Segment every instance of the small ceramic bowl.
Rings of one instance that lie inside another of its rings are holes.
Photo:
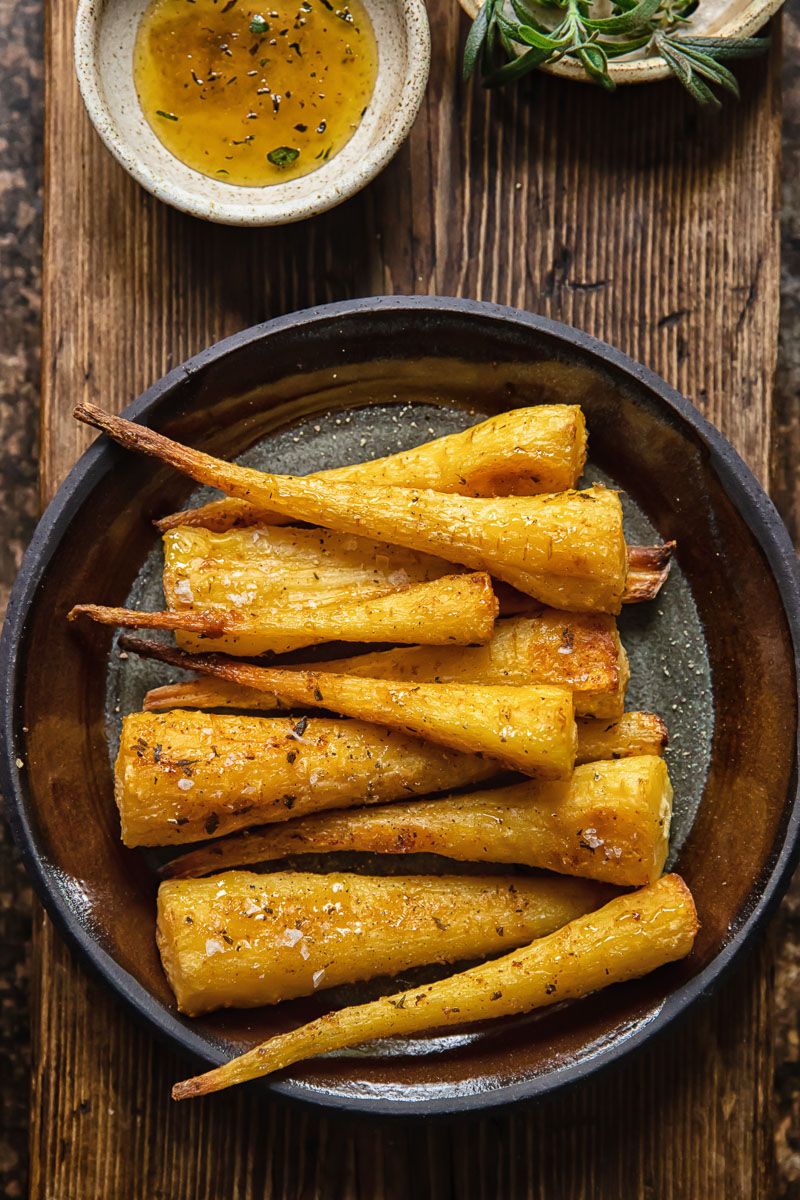
[[[783,0],[703,0],[686,31],[697,36],[743,38],[754,36],[781,7]],[[626,57],[609,62],[609,73],[615,84],[644,83],[672,77],[671,71],[661,56],[647,56],[643,49]],[[563,59],[539,69],[557,76],[588,82],[588,78],[581,64],[569,59]],[[473,20],[481,6],[481,0],[459,0],[461,7]]]
[[[210,178],[178,161],[159,141],[142,112],[134,85],[133,54],[137,27],[149,0],[79,0],[75,28],[74,57],[80,90],[89,115],[100,137],[119,162],[144,188],[163,201],[194,216],[229,225],[262,226],[291,223],[328,210],[358,192],[388,164],[408,134],[419,109],[427,81],[430,59],[430,34],[424,0],[363,0],[377,40],[379,61],[375,89],[364,116],[353,137],[334,158],[309,175],[260,188],[234,185]]]

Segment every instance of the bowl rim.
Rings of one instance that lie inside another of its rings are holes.
[[[96,54],[97,32],[105,10],[115,0],[78,0],[74,30],[73,59],[80,92],[89,118],[97,134],[119,164],[147,191],[161,201],[189,215],[221,224],[245,227],[263,227],[294,223],[325,212],[349,199],[369,183],[387,166],[407,137],[419,112],[427,84],[431,57],[430,29],[424,0],[400,0],[407,39],[407,68],[391,119],[371,152],[351,171],[349,180],[344,187],[342,181],[347,175],[332,173],[327,183],[305,199],[298,199],[284,205],[269,202],[270,186],[259,189],[230,184],[231,202],[208,200],[153,170],[136,155],[110,115],[103,97]],[[265,203],[235,199],[242,191],[264,193]],[[311,172],[306,178],[314,179],[320,172]],[[198,171],[198,179],[207,178]]]
[[[167,373],[122,411],[129,420],[146,418],[151,409],[195,374],[242,347],[294,328],[312,334],[315,326],[382,312],[464,316],[513,324],[593,356],[652,393],[699,437],[722,487],[759,544],[779,590],[794,650],[795,685],[800,705],[800,562],[778,511],[734,448],[686,398],[646,367],[598,338],[548,318],[493,303],[436,296],[378,296],[318,306],[272,319],[221,340]],[[94,975],[110,986],[136,1020],[197,1062],[217,1066],[228,1059],[225,1052],[185,1026],[110,956],[77,918],[37,844],[25,797],[24,770],[17,767],[15,698],[26,619],[40,581],[72,520],[73,512],[109,471],[118,448],[106,438],[98,438],[83,454],[55,494],[37,526],[14,585],[0,639],[0,780],[12,833],[35,891],[62,937]],[[260,1081],[274,1094],[328,1108],[375,1115],[422,1116],[477,1112],[548,1095],[583,1082],[663,1033],[701,999],[709,997],[743,957],[784,894],[800,855],[800,789],[797,766],[800,755],[800,720],[795,751],[794,793],[782,843],[760,892],[731,939],[699,974],[670,993],[652,1018],[586,1060],[488,1091],[410,1100],[329,1093],[283,1077]]]
[[[675,77],[662,56],[609,61],[609,74],[614,83],[622,85],[646,83]],[[783,5],[784,0],[750,0],[744,10],[735,20],[724,26],[724,36],[743,38],[749,37],[758,32]],[[543,73],[584,83],[592,83],[580,63],[565,58],[539,68]],[[461,7],[472,21],[475,17],[484,0],[458,0]]]

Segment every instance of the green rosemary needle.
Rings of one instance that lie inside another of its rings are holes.
[[[729,59],[750,57],[766,50],[769,38],[736,38],[696,36],[687,31],[699,0],[615,0],[611,16],[593,16],[593,0],[484,0],[470,28],[464,51],[463,68],[465,80],[477,73],[485,87],[503,86],[538,68],[565,59],[580,64],[589,79],[611,91],[616,87],[609,70],[609,61],[642,49],[649,55],[659,55],[695,100],[706,107],[719,108],[720,100],[713,88],[739,96],[738,82],[724,62]]]

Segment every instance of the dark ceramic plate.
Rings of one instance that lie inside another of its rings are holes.
[[[798,657],[800,614],[798,562],[776,511],[734,451],[685,399],[622,354],[574,330],[511,309],[438,298],[386,298],[335,305],[282,318],[224,341],[168,375],[130,406],[125,415],[215,454],[288,471],[308,471],[386,453],[517,405],[558,401],[581,402],[587,416],[594,476],[608,477],[625,490],[629,538],[677,539],[678,565],[658,602],[623,614],[622,629],[635,672],[630,702],[655,707],[671,726],[670,770],[677,787],[672,859],[694,893],[702,926],[691,958],[593,998],[526,1018],[487,1023],[446,1036],[374,1043],[359,1050],[310,1061],[268,1081],[282,1095],[353,1110],[403,1114],[473,1110],[551,1092],[616,1060],[662,1030],[719,981],[752,939],[788,883],[798,847]],[[180,1018],[161,970],[153,939],[156,885],[150,857],[120,845],[110,770],[119,713],[139,704],[147,673],[119,662],[108,630],[68,626],[64,616],[76,601],[121,605],[131,594],[154,598],[159,560],[151,518],[182,505],[191,491],[185,478],[100,439],[82,458],[51,503],[26,555],[2,635],[3,788],[13,830],[39,894],[64,937],[149,1027],[200,1062],[213,1064],[356,994],[346,989],[262,1011],[230,1012],[192,1021]]]

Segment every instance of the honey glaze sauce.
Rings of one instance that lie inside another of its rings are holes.
[[[147,121],[165,147],[183,163],[217,180],[247,186],[265,186],[308,174],[334,157],[353,136],[373,92],[379,54],[371,24],[360,0],[277,0],[257,8],[250,0],[152,0],[138,27],[134,53],[134,77],[139,100]]]

